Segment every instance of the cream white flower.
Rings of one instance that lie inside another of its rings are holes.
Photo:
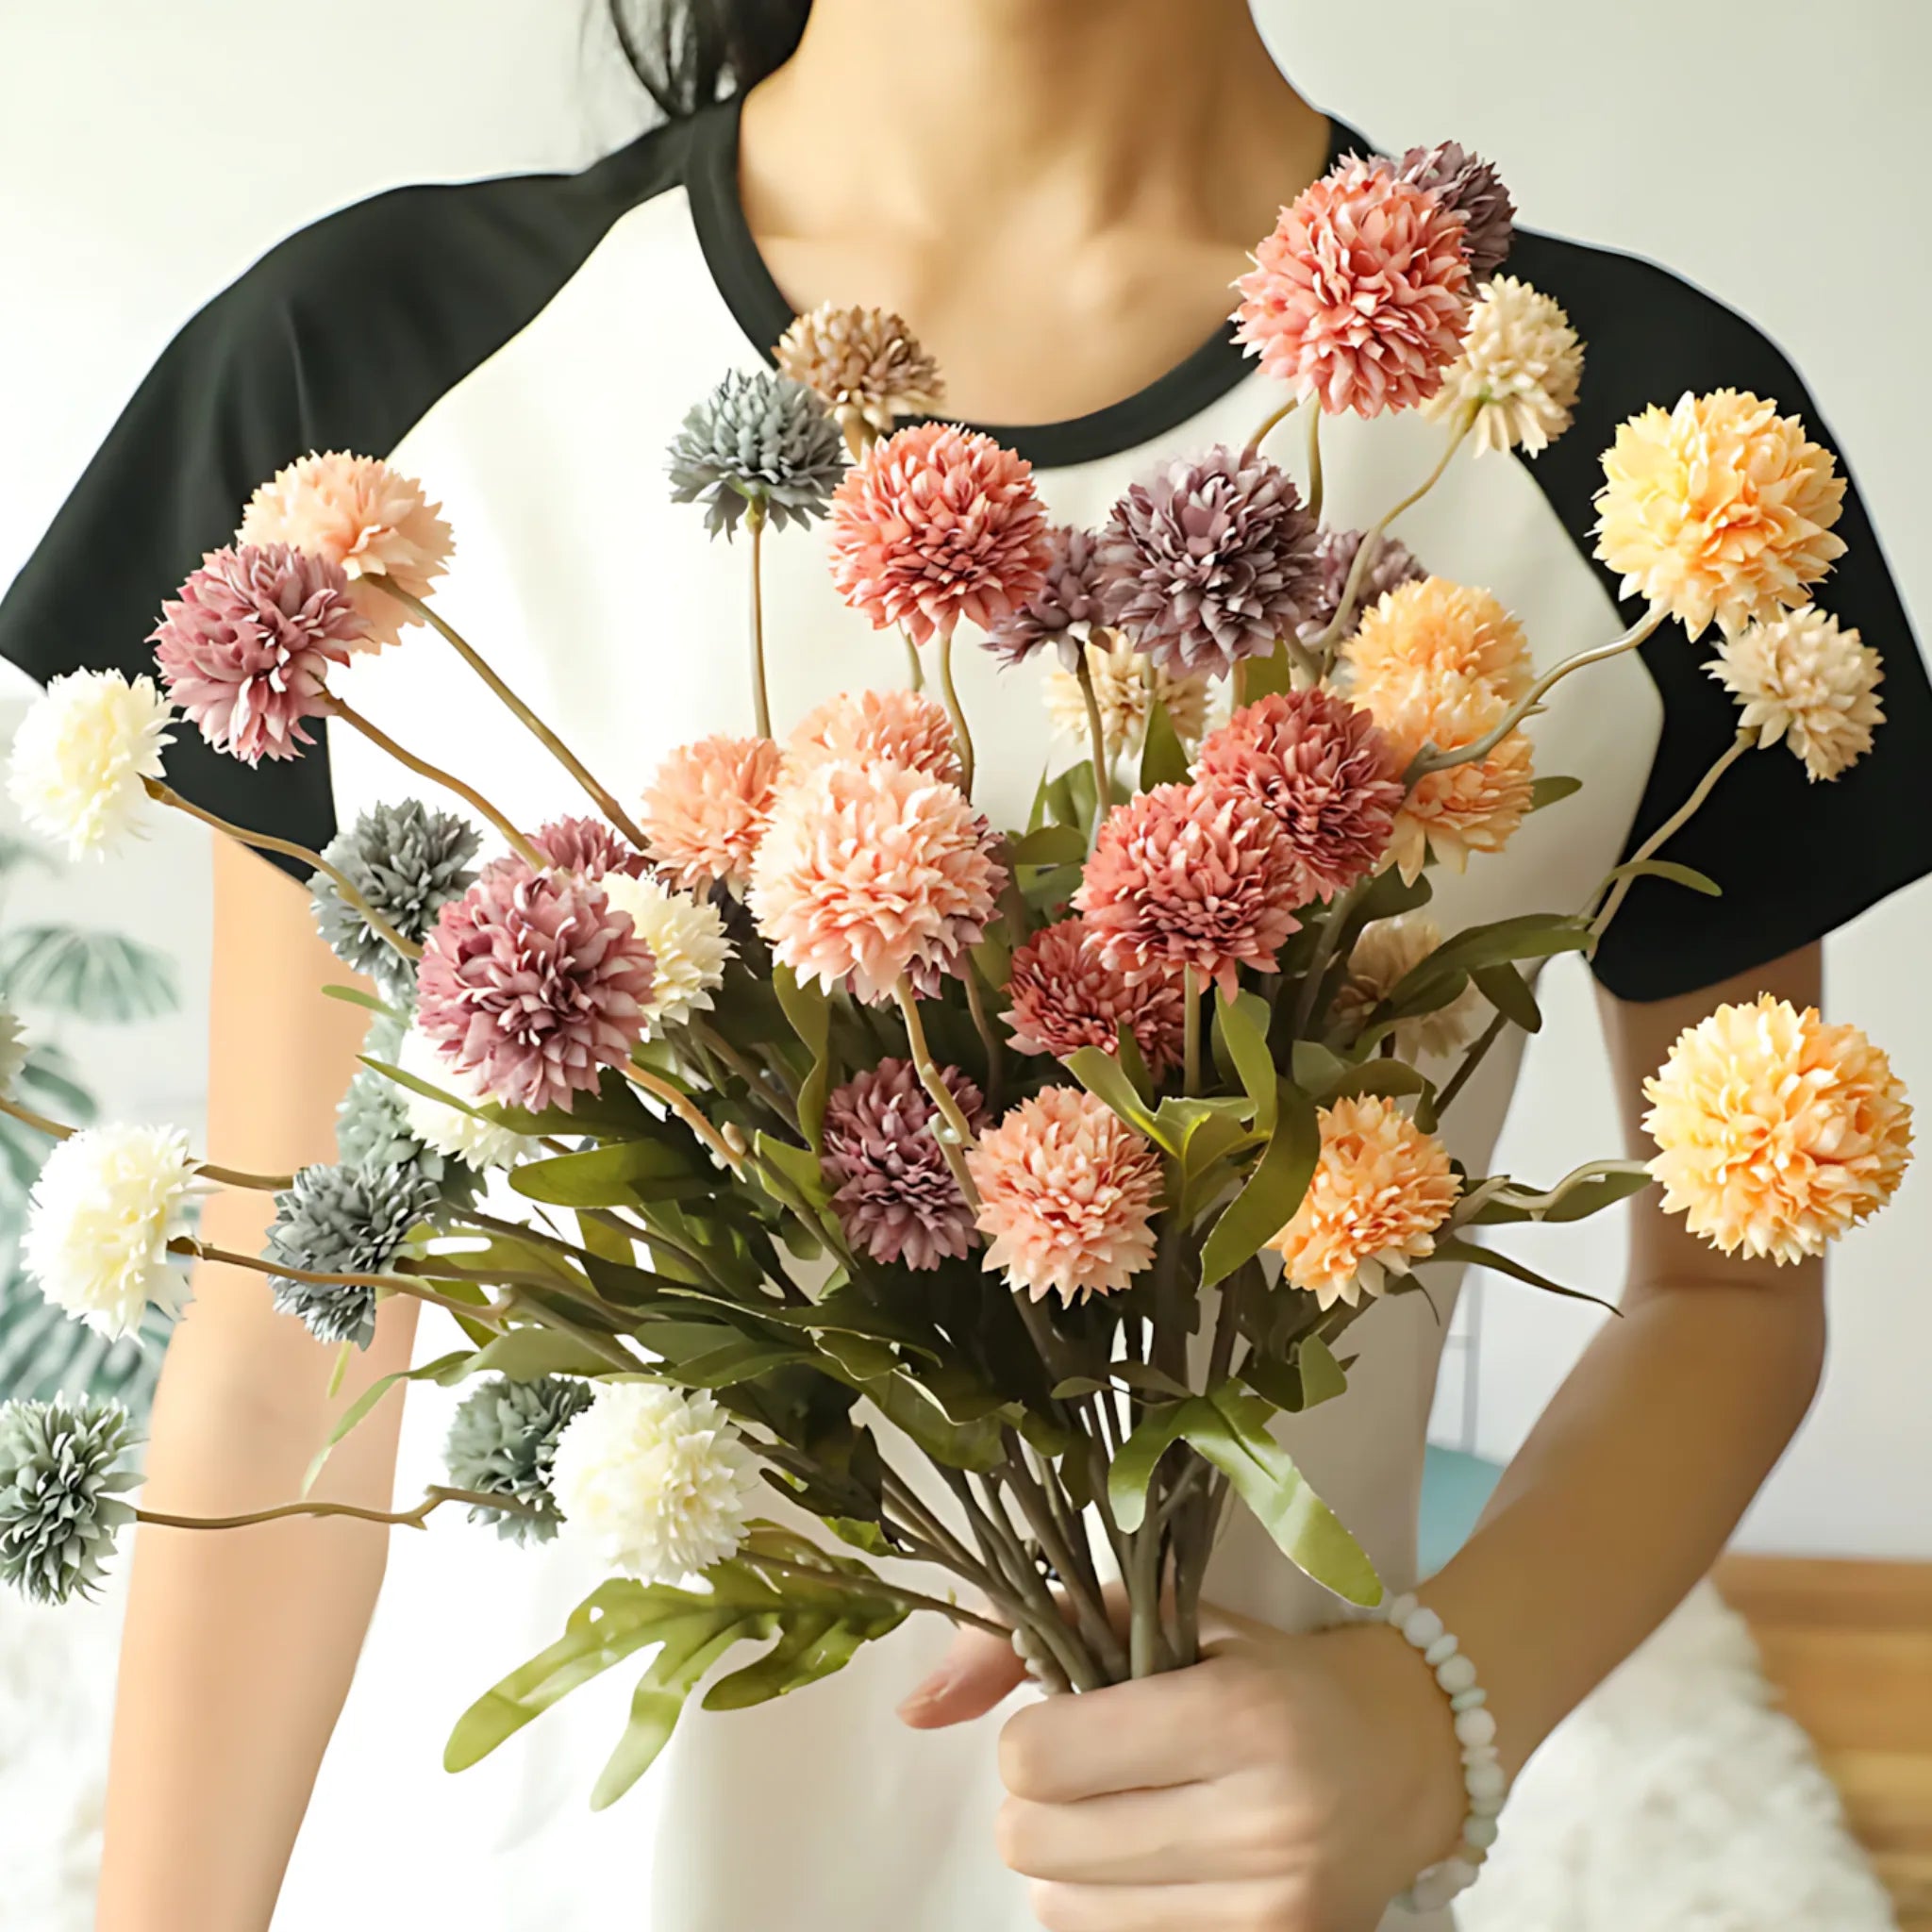
[[[21,1022],[9,1006],[0,1002],[0,1095],[9,1094],[29,1056],[30,1049],[25,1040]]]
[[[735,954],[718,909],[708,902],[671,889],[658,879],[609,872],[597,882],[612,908],[629,914],[636,930],[652,950],[655,965],[650,995],[643,1005],[648,1025],[653,1034],[687,1021],[693,1012],[713,1008],[712,993],[722,983],[724,968]]]
[[[14,737],[8,777],[8,793],[31,829],[59,841],[70,858],[102,855],[136,830],[149,805],[142,780],[162,776],[162,747],[172,741],[173,708],[147,675],[129,681],[118,672],[83,672],[56,677],[26,712]]]
[[[1197,744],[1206,727],[1209,685],[1207,676],[1173,675],[1123,641],[1109,645],[1087,643],[1086,658],[1101,717],[1105,752],[1108,760],[1139,757],[1143,747],[1153,697],[1159,697],[1179,738],[1190,748]],[[1047,674],[1041,690],[1055,731],[1084,745],[1090,735],[1088,712],[1077,678],[1058,665]]]
[[[736,1553],[743,1539],[751,1503],[759,1487],[757,1464],[742,1437],[709,1395],[636,1380],[599,1384],[593,1403],[566,1425],[555,1453],[552,1488],[564,1519],[563,1536],[592,1548],[616,1570],[649,1582],[671,1582],[701,1573]]]
[[[1478,448],[1501,452],[1519,446],[1531,455],[1540,452],[1570,426],[1580,385],[1584,349],[1564,310],[1555,301],[1520,279],[1500,275],[1492,278],[1474,306],[1460,358],[1445,372],[1441,390],[1423,407],[1422,414],[1435,420],[1448,419],[1472,403],[1477,406],[1473,435]]]
[[[1436,922],[1425,914],[1412,913],[1370,923],[1363,930],[1349,956],[1347,975],[1332,1003],[1331,1018],[1358,1029],[1372,1011],[1411,970],[1442,943],[1442,933]],[[1397,1053],[1407,1061],[1445,1058],[1455,1053],[1473,1034],[1482,1006],[1481,995],[1471,985],[1445,1008],[1399,1023],[1394,1035]]]
[[[77,1132],[55,1147],[33,1188],[22,1254],[25,1268],[48,1300],[111,1339],[136,1330],[149,1303],[174,1314],[188,1300],[187,1259],[168,1252],[168,1241],[188,1232],[188,1205],[198,1173],[188,1139],[178,1128],[109,1124]]]
[[[1837,620],[1808,606],[1767,623],[1755,623],[1719,645],[1719,657],[1706,667],[1740,703],[1740,728],[1757,731],[1760,749],[1786,741],[1812,781],[1835,779],[1872,748],[1874,728],[1885,720],[1876,689],[1883,676],[1879,653],[1862,643],[1857,629],[1840,629]]]
[[[461,1159],[475,1170],[512,1165],[531,1149],[531,1140],[498,1124],[437,1101],[409,1088],[398,1085],[405,1118],[411,1132],[424,1143],[447,1157]],[[404,1033],[395,1062],[399,1069],[472,1106],[483,1106],[490,1098],[474,1076],[458,1071],[414,1024]]]

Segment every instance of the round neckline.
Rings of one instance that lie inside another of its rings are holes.
[[[1240,384],[1256,367],[1237,339],[1231,319],[1184,358],[1126,397],[1087,413],[1050,422],[1022,425],[964,423],[1015,451],[1040,469],[1066,468],[1108,458],[1141,445],[1187,422]],[[695,232],[714,283],[743,333],[768,364],[774,363],[776,343],[794,317],[793,308],[776,283],[751,231],[739,189],[739,151],[741,96],[733,95],[701,110],[691,122],[687,187]],[[1329,116],[1328,166],[1361,142],[1352,130]]]

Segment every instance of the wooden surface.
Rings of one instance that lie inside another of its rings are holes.
[[[1721,1563],[1716,1577],[1724,1597],[1747,1618],[1763,1655],[1765,1669],[1791,1713],[1816,1740],[1823,1761],[1843,1796],[1852,1829],[1869,1852],[1897,1903],[1901,1932],[1932,1932],[1932,1565],[1736,1557]]]

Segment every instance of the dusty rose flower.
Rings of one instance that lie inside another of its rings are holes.
[[[1508,256],[1513,241],[1514,203],[1493,165],[1453,142],[1408,149],[1395,165],[1400,178],[1434,192],[1441,203],[1465,217],[1463,241],[1473,277],[1480,283],[1491,276]]]
[[[1390,747],[1371,715],[1325,688],[1313,687],[1289,693],[1271,694],[1241,709],[1203,742],[1196,767],[1197,778],[1220,791],[1244,792],[1271,811],[1290,843],[1310,889],[1325,901],[1355,883],[1380,863],[1406,792]]]
[[[1840,514],[1846,487],[1828,450],[1809,441],[1801,420],[1749,393],[1722,390],[1701,397],[1687,392],[1671,412],[1654,406],[1620,426],[1614,445],[1603,458],[1607,485],[1598,494],[1597,558],[1623,575],[1622,593],[1664,603],[1694,640],[1714,621],[1730,637],[1754,619],[1770,620],[1809,601],[1808,588],[1824,577],[1846,545],[1831,532]]]
[[[1273,462],[1218,446],[1200,458],[1170,461],[1146,482],[1134,484],[1116,504],[1099,540],[1098,565],[1107,622],[1140,651],[1172,673],[1224,675],[1241,658],[1267,655],[1300,624],[1313,596],[1316,579],[1315,527],[1291,479]]]
[[[958,943],[961,924],[984,928],[1005,878],[989,851],[984,821],[957,787],[897,764],[828,762],[780,793],[751,868],[750,906],[775,956],[802,978],[832,986],[848,976],[858,996],[873,1001],[889,995],[902,975],[941,962]]]
[[[445,906],[428,938],[418,974],[418,1026],[458,1074],[469,1074],[495,1100],[537,1112],[554,1105],[570,1111],[576,1092],[596,1091],[603,1067],[624,1063],[641,1033],[654,974],[653,957],[625,914],[613,910],[601,889],[572,874],[501,864],[490,868],[461,898]]]
[[[1373,922],[1364,928],[1349,956],[1346,976],[1330,1006],[1330,1021],[1355,1037],[1368,1022],[1374,1010],[1411,971],[1443,943],[1441,927],[1427,914],[1418,912]],[[1459,1049],[1474,1033],[1483,1000],[1474,986],[1467,986],[1447,1007],[1398,1023],[1393,1036],[1398,1055],[1411,1063],[1424,1058],[1445,1058]]]
[[[924,1271],[965,1255],[974,1243],[974,1219],[930,1127],[936,1111],[909,1060],[888,1058],[836,1089],[826,1101],[821,1165],[826,1185],[834,1190],[831,1204],[848,1239],[875,1260]],[[956,1068],[945,1067],[940,1076],[976,1133],[984,1118],[984,1101],[976,1086]]]
[[[984,1264],[988,1271],[1005,1269],[1009,1284],[1039,1300],[1054,1290],[1069,1304],[1089,1294],[1119,1291],[1153,1259],[1157,1246],[1152,1222],[1161,1186],[1161,1163],[1155,1149],[1100,1101],[1080,1090],[1052,1086],[1010,1110],[966,1156],[969,1172],[981,1197],[976,1224],[991,1239]]]
[[[1879,653],[1862,643],[1857,629],[1841,630],[1835,619],[1807,607],[1768,623],[1755,623],[1719,645],[1719,658],[1706,667],[1740,704],[1740,728],[1757,731],[1760,749],[1785,741],[1805,765],[1809,780],[1835,779],[1871,749],[1875,727],[1885,720],[1876,688],[1884,676]]]
[[[1467,327],[1472,294],[1465,217],[1428,191],[1397,179],[1388,161],[1351,158],[1303,192],[1255,254],[1255,270],[1240,278],[1239,335],[1265,370],[1335,414],[1348,408],[1364,417],[1417,405],[1435,393]]]
[[[1041,589],[1052,554],[1030,464],[986,435],[941,424],[926,424],[902,430],[874,447],[850,469],[831,499],[831,554],[833,578],[844,600],[880,628],[901,625],[919,644],[953,629],[962,617],[987,630],[1024,605]]]
[[[313,741],[304,723],[326,713],[326,675],[366,640],[369,627],[351,601],[345,574],[326,558],[276,544],[211,551],[182,586],[177,599],[163,603],[161,623],[149,637],[167,692],[213,747],[255,765],[260,758],[290,759]]]
[[[1076,653],[1104,619],[1097,538],[1090,531],[1070,525],[1056,525],[1048,531],[1049,558],[1041,586],[1025,603],[990,628],[984,645],[1008,667],[1025,661],[1051,643],[1068,673],[1077,670]]]
[[[588,882],[596,882],[611,872],[640,878],[651,870],[650,861],[602,819],[589,816],[564,816],[546,823],[529,840],[547,864],[560,871],[578,874]]]
[[[237,541],[245,546],[283,543],[337,563],[351,580],[349,594],[368,623],[370,648],[396,641],[409,615],[372,579],[385,579],[411,596],[425,599],[445,569],[454,544],[451,529],[418,484],[380,459],[333,453],[309,455],[286,467],[258,490],[245,508]]]
[[[975,902],[974,906],[946,917],[938,944],[929,958],[915,961],[908,967],[907,976],[914,991],[923,999],[940,998],[946,979],[963,978],[971,951],[981,942],[996,909],[982,909]],[[994,830],[985,813],[977,813],[975,822],[981,848],[996,880],[995,894],[1003,888],[1009,870],[1005,838]],[[875,1003],[888,997],[882,989],[874,996]]]
[[[1082,919],[1069,918],[1040,929],[1013,954],[1007,991],[1009,1006],[1006,1019],[1018,1051],[1065,1059],[1084,1046],[1095,1046],[1111,1055],[1119,1053],[1118,1029],[1124,1024],[1132,1035],[1156,1081],[1181,1058],[1184,1025],[1182,974],[1172,966],[1133,977],[1108,960],[1097,934]]]
[[[763,833],[779,776],[780,748],[770,739],[720,734],[679,746],[663,760],[642,800],[641,825],[651,856],[669,878],[689,890],[703,891],[715,881],[741,891]]]
[[[898,418],[931,415],[941,408],[944,394],[938,366],[897,313],[876,308],[826,304],[795,318],[776,344],[775,360],[780,372],[814,391],[847,434],[861,424],[882,435],[891,434]]]
[[[1583,363],[1582,343],[1557,303],[1517,278],[1497,275],[1475,304],[1461,355],[1446,373],[1441,390],[1422,409],[1430,420],[1451,419],[1469,407],[1474,408],[1473,435],[1478,451],[1504,451],[1517,447],[1537,455],[1569,427],[1579,392]]]
[[[1364,613],[1343,654],[1358,688],[1379,681],[1402,681],[1411,674],[1429,678],[1461,676],[1487,686],[1512,702],[1525,695],[1533,680],[1533,665],[1521,625],[1491,592],[1433,576],[1391,590]]]
[[[1317,592],[1299,631],[1306,643],[1319,638],[1335,619],[1366,532],[1323,525],[1317,532]],[[1426,574],[1402,541],[1386,536],[1381,541],[1357,590],[1354,607],[1355,621],[1390,591],[1423,578]]]
[[[1470,853],[1501,851],[1530,809],[1534,779],[1532,746],[1520,726],[1505,736],[1485,757],[1424,775],[1409,791],[1397,816],[1391,849],[1405,880],[1414,881],[1430,851],[1453,872],[1463,872]],[[1421,674],[1376,681],[1355,691],[1356,699],[1372,713],[1391,746],[1398,769],[1405,770],[1427,742],[1445,752],[1472,743],[1500,723],[1509,704],[1488,685],[1458,674]]]
[[[1766,993],[1749,1005],[1724,1005],[1679,1037],[1662,1068],[1643,1087],[1652,1108],[1642,1123],[1660,1149],[1648,1170],[1663,1186],[1665,1210],[1685,1213],[1687,1228],[1723,1251],[1788,1263],[1822,1254],[1827,1243],[1875,1213],[1896,1191],[1910,1158],[1911,1110],[1886,1055],[1854,1025],[1824,1024],[1815,1008],[1802,1011]]]
[[[789,784],[824,762],[838,760],[861,762],[884,758],[950,783],[958,782],[960,766],[954,730],[942,706],[929,696],[902,688],[881,691],[866,690],[841,693],[816,708],[804,718],[786,742],[781,782]]]
[[[1184,747],[1198,743],[1205,727],[1210,694],[1209,681],[1205,675],[1174,675],[1124,641],[1093,642],[1085,645],[1086,662],[1101,719],[1104,754],[1110,762],[1141,756],[1154,702],[1160,703]],[[1055,665],[1042,682],[1042,696],[1055,731],[1084,746],[1090,740],[1090,724],[1085,698],[1076,676]]]
[[[1389,1096],[1369,1095],[1340,1100],[1320,1111],[1321,1149],[1314,1174],[1292,1219],[1266,1244],[1283,1256],[1285,1278],[1291,1286],[1315,1294],[1323,1309],[1341,1300],[1351,1306],[1384,1292],[1389,1274],[1403,1274],[1434,1252],[1434,1234],[1454,1208],[1459,1186],[1441,1140],[1423,1131]]]
[[[1314,896],[1291,846],[1270,810],[1246,794],[1198,783],[1161,785],[1116,808],[1103,823],[1074,903],[1099,937],[1106,957],[1131,974],[1189,967],[1233,997],[1241,965],[1267,974],[1277,970],[1275,954],[1299,924],[1293,910]]]

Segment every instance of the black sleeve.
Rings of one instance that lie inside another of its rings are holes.
[[[1753,752],[1728,772],[1699,813],[1669,844],[1667,856],[1710,875],[1724,894],[1711,900],[1657,879],[1638,880],[1595,958],[1597,978],[1620,998],[1648,1000],[1691,991],[1763,964],[1830,932],[1932,866],[1932,684],[1855,479],[1836,530],[1848,549],[1817,590],[1818,602],[1882,655],[1885,716],[1873,751],[1835,782],[1809,783],[1800,761],[1782,746]],[[1686,391],[1747,390],[1803,418],[1812,437],[1844,458],[1790,362],[1751,324],[1677,277],[1639,259],[1525,233],[1507,267],[1561,303],[1588,346],[1577,423],[1528,467],[1587,556],[1593,550],[1594,493],[1603,482],[1600,461],[1620,423],[1654,402],[1669,408]],[[1692,644],[1672,622],[1641,648],[1664,705],[1662,733],[1625,854],[1679,808],[1736,732],[1735,702],[1703,668],[1716,655],[1714,631]]]
[[[278,469],[314,449],[386,457],[433,403],[532,319],[578,267],[619,213],[672,180],[679,159],[671,135],[658,130],[577,175],[532,175],[393,191],[340,211],[279,244],[184,326],[144,380],[0,606],[0,651],[42,682],[77,668],[153,672],[150,634],[161,605],[208,551],[230,541],[248,496]],[[170,781],[189,799],[236,823],[317,848],[332,835],[334,821],[325,741],[295,759],[249,766],[212,751],[185,725],[166,756]]]

